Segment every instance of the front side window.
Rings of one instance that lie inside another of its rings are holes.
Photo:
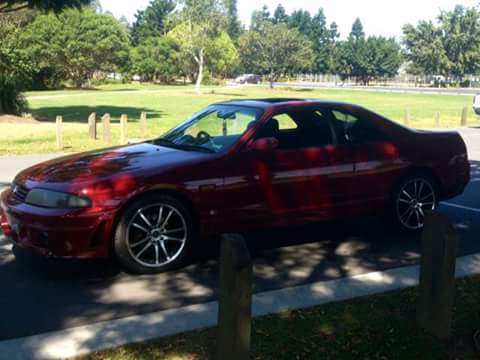
[[[262,113],[260,109],[241,106],[225,105],[213,105],[178,126],[160,138],[154,141],[162,145],[176,147],[188,150],[194,150],[218,153],[228,149],[241,138],[241,137],[258,119]]]

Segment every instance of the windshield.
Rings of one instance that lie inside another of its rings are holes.
[[[212,152],[218,153],[228,149],[239,140],[242,135],[252,126],[262,113],[260,109],[241,106],[223,105],[213,105],[189,119],[155,141],[163,145],[181,148],[188,150],[194,150]]]

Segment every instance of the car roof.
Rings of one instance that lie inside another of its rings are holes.
[[[357,105],[341,102],[316,99],[287,98],[286,98],[263,98],[259,99],[253,99],[231,100],[219,103],[216,104],[221,105],[225,105],[246,106],[260,108],[264,109],[274,107],[294,106],[309,105],[318,105],[339,106],[358,107]]]

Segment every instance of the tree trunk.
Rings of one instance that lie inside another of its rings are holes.
[[[197,94],[201,94],[201,85],[203,77],[204,57],[204,50],[202,49],[201,48],[199,53],[198,60],[198,73],[196,83],[196,90]]]
[[[270,88],[271,89],[275,88],[274,87],[275,77],[272,71],[269,76]]]

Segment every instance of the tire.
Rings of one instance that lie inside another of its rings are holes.
[[[188,257],[194,241],[194,228],[191,214],[182,202],[173,197],[165,195],[154,195],[147,198],[142,198],[129,205],[121,216],[115,232],[114,245],[114,252],[121,265],[128,271],[137,274],[149,274],[162,272],[174,269],[182,266]]]
[[[437,209],[438,205],[438,193],[436,183],[431,177],[423,174],[415,174],[403,178],[395,188],[392,195],[391,204],[391,217],[393,224],[399,231],[406,232],[417,232],[422,230],[424,225],[425,212]]]

